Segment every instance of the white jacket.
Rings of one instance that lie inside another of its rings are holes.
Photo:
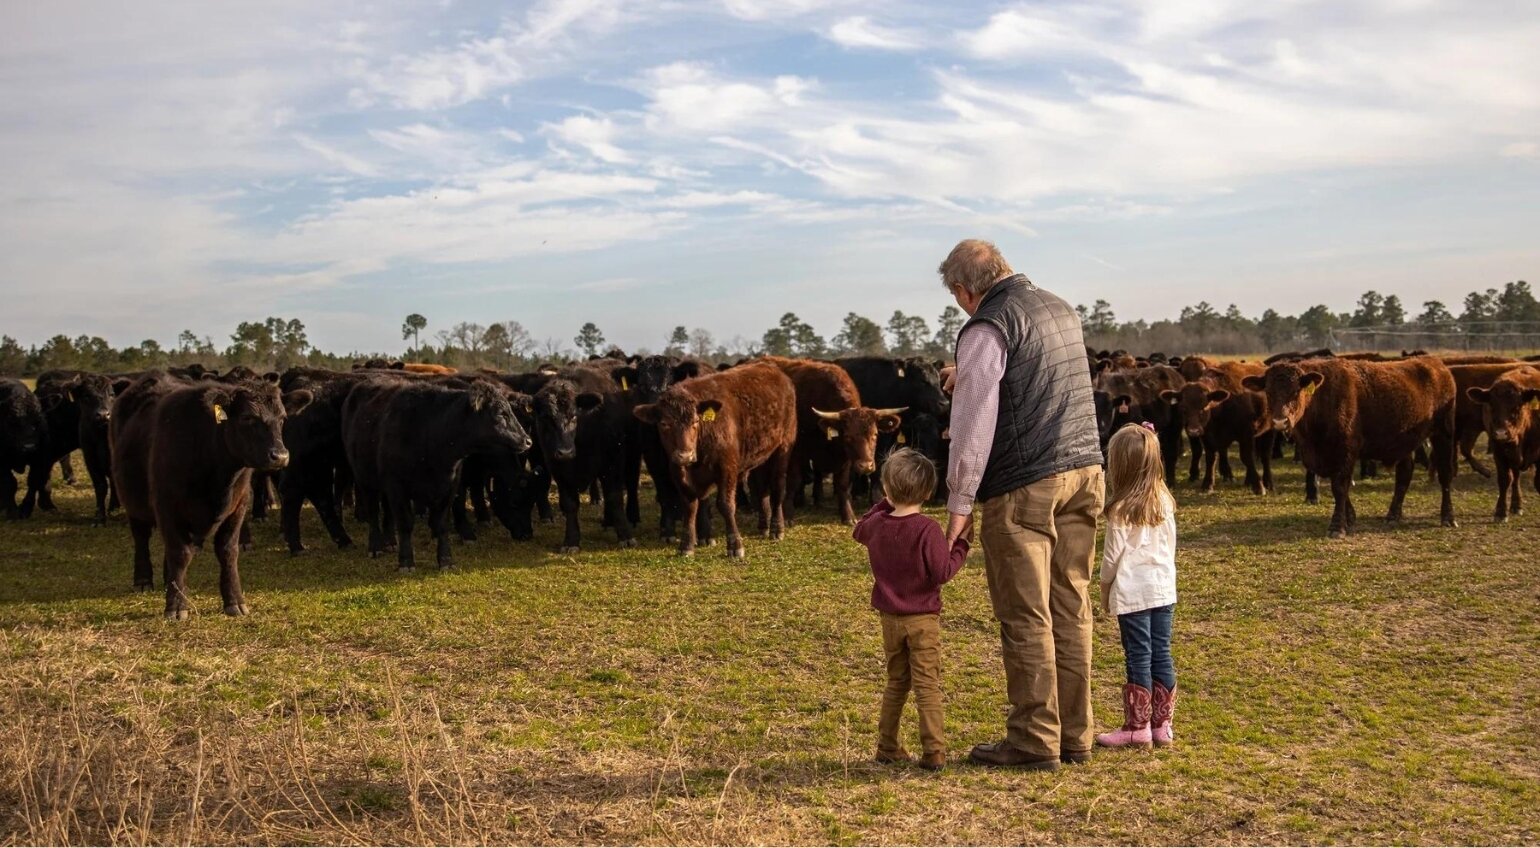
[[[1177,601],[1176,580],[1176,525],[1173,507],[1167,511],[1163,523],[1151,526],[1133,526],[1123,522],[1109,519],[1105,532],[1103,563],[1100,576],[1103,583],[1111,582],[1107,608],[1114,614],[1121,615],[1173,604]]]

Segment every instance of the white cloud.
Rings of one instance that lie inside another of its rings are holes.
[[[899,51],[919,50],[924,45],[920,35],[912,31],[889,27],[874,23],[865,15],[842,19],[829,28],[827,36],[833,41],[846,47]]]
[[[526,30],[518,37],[521,45],[546,46],[563,36],[569,29],[580,28],[591,32],[604,31],[615,26],[621,19],[622,0],[543,0],[528,12]]]
[[[1540,145],[1532,141],[1523,141],[1506,144],[1500,150],[1500,155],[1504,157],[1513,158],[1540,159]]]
[[[624,164],[632,162],[632,157],[613,143],[617,130],[612,120],[607,117],[593,117],[585,115],[577,115],[566,118],[558,124],[543,124],[543,132],[555,139],[584,148],[597,159],[609,164]]]
[[[452,49],[442,49],[395,56],[383,68],[363,71],[362,76],[369,90],[399,108],[423,111],[443,109],[461,105],[484,98],[518,82],[526,76],[523,67],[515,55],[516,48],[513,40],[503,35],[465,40]]]
[[[358,176],[371,177],[381,174],[378,168],[363,159],[316,140],[303,133],[296,133],[291,136],[295,142],[305,149],[315,153],[328,162]]]

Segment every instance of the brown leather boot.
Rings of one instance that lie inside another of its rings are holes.
[[[887,752],[880,749],[876,752],[875,762],[886,765],[891,764],[909,764],[913,762],[913,757],[901,747],[897,751],[891,752]]]
[[[984,766],[1016,768],[1028,770],[1047,771],[1056,770],[1059,764],[1058,757],[1042,758],[1020,749],[1005,740],[992,743],[985,743],[975,746],[969,754],[969,761]]]
[[[946,766],[946,756],[944,752],[925,753],[919,763],[920,768],[933,772],[940,771]]]

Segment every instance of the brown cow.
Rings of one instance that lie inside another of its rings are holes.
[[[426,363],[403,363],[401,370],[413,373],[437,375],[453,375],[458,373],[457,369],[452,367],[443,365]]]
[[[1477,440],[1486,430],[1483,406],[1469,395],[1469,390],[1473,388],[1487,389],[1506,372],[1524,366],[1520,361],[1499,363],[1451,365],[1450,370],[1456,382],[1456,433],[1458,449],[1472,469],[1483,477],[1492,478],[1492,470],[1474,456],[1474,447]]]
[[[1495,364],[1516,363],[1520,361],[1509,357],[1486,354],[1455,354],[1451,355],[1441,355],[1436,357],[1449,366],[1462,365]]]
[[[761,528],[774,540],[783,536],[787,471],[797,434],[796,395],[791,379],[770,363],[752,362],[720,372],[705,375],[671,386],[656,403],[636,406],[634,414],[641,420],[658,427],[660,437],[670,457],[670,467],[684,500],[684,528],[678,553],[691,557],[696,547],[696,516],[700,501],[714,488],[727,530],[727,556],[744,558],[744,547],[736,519],[736,492],[739,481],[748,477],[751,497],[759,502]]]
[[[761,360],[776,366],[791,379],[796,393],[798,432],[788,475],[788,491],[795,493],[801,489],[804,466],[810,466],[814,481],[826,473],[833,474],[833,488],[842,522],[853,525],[855,518],[851,497],[851,473],[871,474],[877,470],[876,451],[878,433],[892,433],[898,430],[907,407],[878,409],[862,406],[857,386],[845,370],[831,363],[766,356]],[[814,486],[814,501],[816,506],[820,487]],[[787,505],[787,519],[789,524],[791,508]]]
[[[311,393],[303,389],[281,396],[278,387],[265,381],[230,384],[208,381],[191,382],[154,370],[130,385],[114,402],[110,422],[113,479],[134,538],[134,586],[147,590],[154,587],[149,548],[150,533],[158,527],[164,544],[165,616],[184,620],[190,613],[186,591],[186,570],[195,550],[212,534],[221,572],[221,591],[226,615],[244,615],[248,612],[241,590],[238,568],[239,537],[247,509],[252,469],[275,470],[285,467],[289,454],[281,438],[284,419],[310,403]]]
[[[1490,388],[1473,387],[1466,390],[1469,398],[1481,406],[1490,447],[1497,470],[1498,494],[1494,515],[1494,522],[1505,522],[1510,512],[1517,516],[1522,510],[1520,474],[1527,468],[1540,464],[1540,369],[1526,366],[1508,371],[1493,382]],[[1535,476],[1536,491],[1540,493],[1540,469]],[[1511,486],[1511,511],[1507,501]]]
[[[1357,520],[1350,496],[1354,466],[1362,457],[1396,465],[1395,492],[1385,520],[1393,523],[1402,520],[1402,505],[1412,477],[1415,451],[1425,439],[1432,439],[1432,460],[1442,490],[1441,519],[1444,526],[1456,526],[1450,490],[1454,461],[1455,412],[1454,379],[1447,367],[1432,356],[1384,363],[1324,359],[1272,365],[1263,375],[1244,378],[1244,388],[1266,392],[1268,411],[1274,430],[1292,434],[1306,469],[1330,480],[1335,506],[1329,532],[1336,539],[1350,534]]]
[[[1190,382],[1177,391],[1161,391],[1161,400],[1178,407],[1188,437],[1201,439],[1206,462],[1203,484],[1203,492],[1213,492],[1216,461],[1227,454],[1230,444],[1237,443],[1246,470],[1245,483],[1257,495],[1265,494],[1274,488],[1271,466],[1273,434],[1268,414],[1266,400],[1261,394],[1244,388],[1242,381],[1249,376],[1260,376],[1266,369],[1259,364],[1226,362],[1206,371],[1198,381]],[[1257,459],[1261,460],[1262,472],[1257,471]]]

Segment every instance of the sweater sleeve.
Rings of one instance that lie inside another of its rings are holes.
[[[883,498],[871,507],[858,521],[853,531],[854,540],[864,545],[870,543],[874,517],[891,513],[893,508],[887,499]]]
[[[926,529],[922,543],[922,556],[928,580],[931,585],[940,587],[953,578],[963,565],[969,550],[969,544],[965,536],[959,538],[948,548],[944,534],[939,525],[933,524]]]

